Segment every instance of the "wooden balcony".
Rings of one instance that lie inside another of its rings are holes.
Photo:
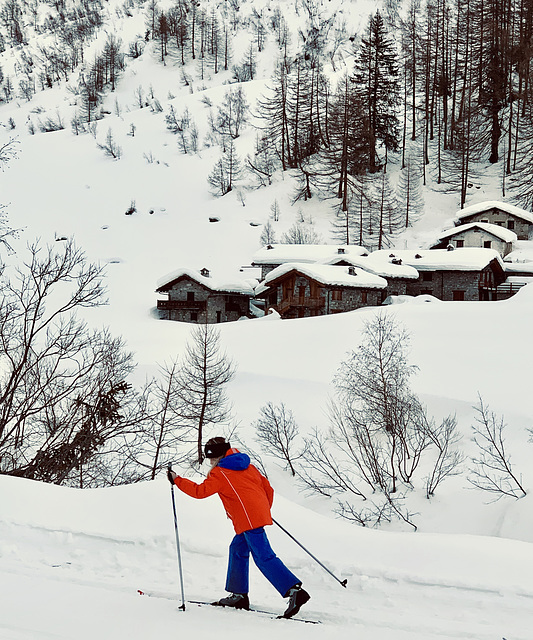
[[[319,309],[325,307],[325,299],[321,298],[303,297],[292,296],[283,299],[276,307],[277,311],[281,314],[292,308],[296,308]]]
[[[193,311],[204,310],[206,307],[206,301],[191,301],[187,300],[183,301],[171,300],[157,300],[157,309],[166,311],[171,310],[195,310]]]

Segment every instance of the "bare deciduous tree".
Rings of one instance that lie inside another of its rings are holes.
[[[282,235],[282,242],[288,244],[320,244],[322,240],[320,234],[315,231],[306,223],[297,221]]]
[[[113,158],[117,160],[121,158],[122,154],[122,149],[115,140],[112,130],[109,128],[104,143],[97,143],[98,148],[104,151],[106,155]]]
[[[260,417],[254,424],[257,435],[257,440],[264,451],[272,454],[283,461],[286,468],[290,470],[293,476],[297,475],[294,465],[296,460],[302,457],[303,451],[295,452],[294,449],[298,439],[299,430],[293,414],[291,410],[286,408],[284,404],[276,405],[269,401],[260,411]]]
[[[260,242],[261,246],[265,246],[276,243],[276,236],[274,228],[270,220],[264,225],[260,238]]]
[[[231,415],[231,407],[224,387],[234,376],[235,366],[232,360],[221,350],[219,329],[205,323],[195,328],[192,333],[191,340],[187,345],[181,362],[175,389],[175,412],[180,417],[182,425],[187,427],[195,434],[197,463],[201,464],[204,458],[202,444],[205,432],[211,427],[229,422]]]
[[[337,495],[337,513],[360,524],[377,523],[395,517],[416,528],[412,520],[413,515],[403,504],[408,491],[412,489],[414,476],[426,451],[435,446],[438,452],[430,483],[432,491],[447,476],[454,472],[458,460],[452,449],[455,439],[455,419],[449,417],[436,427],[417,397],[410,389],[409,378],[417,369],[407,361],[408,336],[391,315],[380,313],[366,324],[361,345],[341,364],[335,379],[336,397],[330,404],[330,428],[327,436],[318,433],[309,441],[304,458],[304,470],[299,474],[309,488],[325,495]],[[362,507],[356,503],[362,499],[366,504]]]
[[[20,144],[19,140],[12,138],[8,138],[10,139],[0,145],[0,168],[5,169],[9,161],[17,157],[18,153],[17,149],[17,145]]]
[[[179,388],[180,382],[180,374],[179,363],[176,359],[169,364],[161,367],[159,378],[151,382],[148,389],[147,400],[148,406],[147,425],[138,439],[132,442],[128,450],[129,457],[136,467],[136,472],[140,478],[154,479],[159,471],[167,465],[170,460],[175,464],[180,464],[191,460],[191,444],[194,440],[191,424],[186,422],[179,412],[180,402]]]
[[[437,449],[437,456],[431,472],[427,477],[426,482],[426,497],[429,498],[433,495],[437,487],[446,477],[460,473],[461,466],[464,460],[464,456],[462,452],[454,448],[461,438],[457,430],[457,422],[455,416],[447,416],[437,428],[433,424],[428,431],[428,435]]]
[[[0,302],[0,470],[4,473],[58,483],[66,482],[83,485],[83,470],[115,438],[136,430],[142,419],[142,409],[126,380],[133,368],[132,355],[125,351],[122,339],[114,338],[105,330],[92,330],[74,314],[81,308],[98,306],[105,303],[102,268],[89,263],[72,241],[67,241],[59,252],[36,244],[29,247],[29,258],[18,267],[5,270],[2,283],[3,296]]]
[[[479,402],[475,409],[477,413],[476,422],[472,427],[474,434],[474,441],[478,448],[478,455],[472,458],[473,467],[468,477],[469,482],[475,487],[494,494],[496,500],[504,496],[519,498],[526,495],[526,491],[513,469],[510,456],[505,447],[504,431],[506,424],[503,416],[499,417],[488,409],[480,395]]]

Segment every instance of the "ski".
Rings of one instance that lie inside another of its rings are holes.
[[[250,609],[237,609],[240,611],[250,612],[256,614],[262,615],[271,619],[280,619],[291,620],[297,622],[312,624],[320,624],[322,621],[308,619],[297,617],[286,618],[282,615],[278,615],[270,611],[255,608],[251,607]],[[220,605],[216,602],[199,601],[193,600],[189,600],[186,602],[200,606],[210,606],[230,609],[233,607],[225,607],[222,605]]]

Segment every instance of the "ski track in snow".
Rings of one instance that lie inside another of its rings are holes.
[[[177,579],[177,566],[172,536],[165,535],[129,540],[118,537],[1,521],[0,526],[0,564],[2,568],[0,586],[6,611],[17,610],[16,595],[10,601],[10,584],[15,595],[17,582],[27,585],[26,605],[39,619],[43,615],[37,602],[43,589],[50,595],[67,593],[74,611],[79,599],[91,601],[97,597],[103,610],[106,602],[126,602],[124,610],[113,608],[114,624],[124,623],[125,639],[145,638],[129,619],[131,605],[147,619],[160,616],[160,624],[179,629],[185,616],[192,618],[195,627],[227,624],[248,634],[252,628],[260,634],[265,625],[281,639],[303,633],[292,622],[271,620],[245,612],[199,608],[189,603],[186,613],[176,609],[181,602]],[[361,574],[354,565],[345,566],[343,576],[348,578],[348,589],[341,589],[309,559],[305,558],[296,569],[303,576],[312,599],[299,615],[322,622],[318,629],[305,624],[305,638],[355,637],[385,640],[421,639],[450,640],[454,639],[499,640],[504,636],[512,640],[531,640],[533,592],[502,590],[449,582],[427,580],[391,571]],[[186,598],[196,599],[216,598],[222,591],[226,557],[187,541],[183,546]],[[35,638],[70,638],[68,617],[61,622],[62,631],[55,632],[32,626],[31,617],[14,620],[4,614],[0,616],[0,637],[4,640],[27,640]],[[284,604],[260,577],[256,579],[252,572],[252,605],[281,613]],[[102,639],[118,637],[102,620],[100,627],[94,618],[85,628]],[[136,589],[144,591],[148,596],[141,599]]]

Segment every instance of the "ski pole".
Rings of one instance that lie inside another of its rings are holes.
[[[172,483],[171,487],[171,491],[173,511],[176,541],[178,562],[181,591],[182,605],[178,608],[185,611],[185,599],[184,590],[183,575],[181,553],[178,526],[176,507],[175,501],[174,490],[174,486]],[[168,472],[173,471],[169,465]]]
[[[336,576],[319,560],[304,546],[288,531],[278,522],[272,517],[273,522],[283,531],[295,542],[310,556],[328,573],[344,587],[347,588],[347,579],[341,581],[337,576]]]

